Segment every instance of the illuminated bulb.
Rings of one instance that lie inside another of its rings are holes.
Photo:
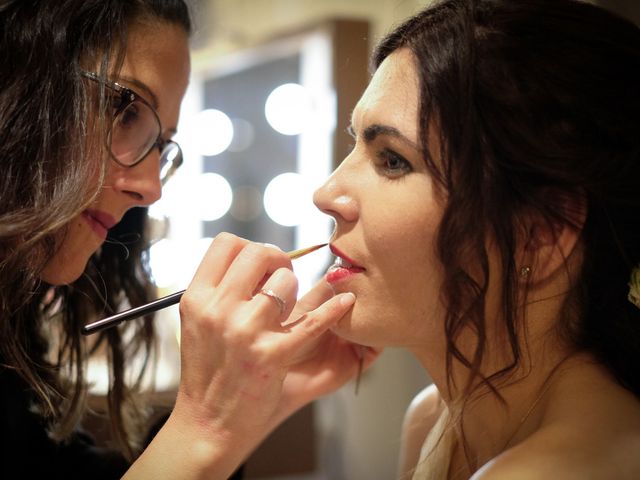
[[[312,197],[313,189],[302,175],[292,172],[288,172],[277,176],[270,181],[265,190],[263,202],[266,213],[274,222],[284,226],[295,226],[300,224],[304,218],[312,209],[312,205],[311,201]]]
[[[207,156],[214,156],[226,151],[233,139],[234,131],[233,124],[229,117],[222,111],[214,109],[208,109],[199,113],[196,117],[191,127],[194,142],[196,143],[198,152],[202,155]]]
[[[170,260],[180,253],[179,250],[173,241],[168,239],[161,239],[150,247],[149,256],[149,263],[154,280],[157,286],[161,288],[166,288],[172,286],[178,276],[175,266],[175,262]]]
[[[228,212],[233,200],[233,194],[232,189],[228,181],[222,176],[218,174],[209,172],[198,176],[191,190],[192,206],[196,209],[198,217],[203,221],[213,221],[222,217]]]
[[[163,189],[162,198],[152,206],[151,212],[156,216],[164,215],[169,217],[189,215],[193,215],[198,221],[212,221],[223,217],[230,209],[233,198],[233,193],[229,182],[219,174],[209,172],[192,177],[176,177],[175,181],[169,182]]]
[[[286,135],[296,135],[302,133],[308,124],[313,112],[313,108],[311,96],[307,89],[301,85],[292,83],[288,83],[275,88],[269,95],[265,104],[265,115],[268,122],[277,132]]]
[[[253,143],[255,136],[255,131],[253,125],[249,122],[240,118],[232,118],[233,132],[233,139],[227,149],[231,152],[240,152],[249,148]]]

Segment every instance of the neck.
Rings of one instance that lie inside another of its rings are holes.
[[[454,360],[451,369],[451,388],[449,388],[444,360],[445,356],[444,350],[438,355],[433,352],[415,352],[433,379],[456,422],[456,432],[461,448],[454,462],[466,461],[473,470],[534,433],[543,423],[549,396],[571,350],[561,342],[555,328],[560,317],[566,296],[556,296],[541,302],[530,302],[525,312],[526,326],[518,332],[520,355],[517,366],[491,382],[501,396],[496,395],[486,384],[477,379],[469,396],[465,398],[464,391],[469,370]],[[500,340],[492,342],[480,366],[480,373],[487,378],[513,364],[513,357],[505,336],[494,331],[487,333],[487,338]],[[464,352],[473,352],[474,337],[469,333],[469,342],[462,338],[460,344],[467,347]]]
[[[553,355],[531,357],[537,368],[527,371],[521,367],[503,383],[498,384],[499,398],[485,386],[480,386],[467,402],[462,411],[458,433],[465,448],[464,453],[473,466],[478,467],[494,457],[524,440],[538,430],[544,421],[550,396],[567,357],[557,352]],[[453,408],[460,408],[457,403]]]

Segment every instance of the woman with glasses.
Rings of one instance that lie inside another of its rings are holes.
[[[352,306],[353,295],[334,296],[328,287],[320,285],[296,306],[296,283],[289,258],[279,250],[222,234],[215,240],[182,303],[182,375],[175,408],[159,432],[140,456],[144,408],[134,396],[147,365],[152,362],[153,322],[144,320],[106,331],[89,344],[79,333],[84,324],[129,305],[142,305],[154,295],[144,257],[144,208],[160,198],[162,186],[182,161],[180,147],[172,140],[189,75],[188,37],[192,26],[183,0],[5,0],[0,3],[0,364],[0,478],[120,478],[128,468],[127,478],[154,479],[227,478],[255,446],[279,422],[315,396],[339,386],[355,374],[359,360],[351,345],[324,332]],[[108,405],[112,434],[119,450],[101,449],[77,427],[87,407],[86,360],[97,351],[106,352],[110,367]],[[264,327],[272,321],[275,331],[257,336],[248,335],[250,325]],[[319,368],[326,377],[321,383],[308,381]],[[130,359],[141,356],[148,360],[136,371]],[[291,314],[296,323],[278,327]],[[281,382],[287,372],[293,373],[284,387]],[[322,357],[320,346],[329,348]]]

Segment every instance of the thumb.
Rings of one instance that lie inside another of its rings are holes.
[[[298,311],[298,315],[314,310],[334,296],[334,291],[326,281],[322,280],[313,285],[315,286],[299,299],[296,306],[296,310]]]
[[[353,293],[348,292],[334,296],[315,309],[305,314],[293,323],[287,324],[288,330],[284,344],[286,348],[295,351],[302,348],[308,343],[312,342],[341,320],[348,312],[352,307],[355,302],[356,298]]]

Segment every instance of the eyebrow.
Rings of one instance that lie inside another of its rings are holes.
[[[139,89],[143,90],[150,98],[150,103],[157,111],[158,107],[158,98],[150,88],[144,83],[132,77],[123,76],[119,78],[134,86]]]
[[[133,85],[137,88],[143,90],[150,98],[150,103],[157,112],[159,104],[158,98],[150,88],[144,83],[140,81],[135,78],[126,76],[119,77],[120,79],[128,83]],[[169,127],[164,130],[174,136],[177,132],[177,127]]]
[[[378,124],[372,124],[365,128],[362,135],[366,143],[372,143],[378,136],[383,135],[390,136],[399,140],[407,145],[417,151],[421,151],[421,148],[414,142],[404,135],[396,128],[391,126]],[[350,125],[347,130],[352,136],[356,137],[355,131],[352,125]]]

